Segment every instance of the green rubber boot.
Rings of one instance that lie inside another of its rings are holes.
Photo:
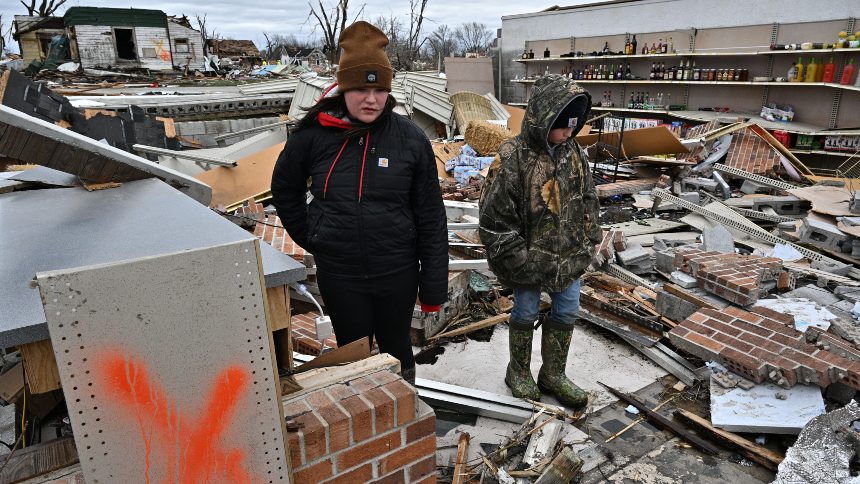
[[[510,361],[507,368],[505,382],[515,397],[540,401],[541,393],[531,373],[530,367],[532,344],[534,329],[532,323],[521,323],[510,321],[509,326],[509,343]]]
[[[588,401],[588,394],[572,382],[565,374],[565,368],[573,330],[573,325],[559,323],[549,319],[543,325],[541,345],[541,353],[543,360],[543,364],[539,372],[538,381],[538,387],[542,392],[555,396],[561,404],[573,409],[579,409],[585,407]]]

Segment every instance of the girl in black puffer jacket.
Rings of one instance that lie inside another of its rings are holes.
[[[376,338],[381,350],[400,359],[403,377],[414,382],[414,361],[408,334],[417,293],[423,311],[438,311],[447,294],[447,234],[445,213],[436,173],[435,157],[427,137],[410,121],[392,111],[396,103],[390,93],[392,70],[383,50],[388,41],[383,33],[366,22],[357,22],[342,32],[340,42],[343,52],[337,76],[337,93],[328,92],[298,123],[276,164],[272,181],[273,202],[284,225],[293,240],[315,256],[320,291],[333,324],[339,346],[365,337]],[[308,204],[306,194],[309,189],[313,199]]]

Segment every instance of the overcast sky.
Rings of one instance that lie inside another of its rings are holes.
[[[132,7],[163,10],[167,15],[188,15],[192,20],[195,14],[207,14],[207,25],[211,25],[225,38],[253,40],[259,47],[265,47],[261,32],[276,32],[306,37],[311,34],[311,27],[306,22],[309,9],[306,0],[177,0],[173,1],[157,0],[68,0],[61,10],[74,6],[117,7],[116,8]],[[537,11],[552,5],[550,0],[546,4],[506,0],[429,0],[426,12],[425,32],[430,32],[440,24],[449,24],[452,28],[464,22],[473,21],[484,23],[495,33],[495,29],[501,28],[501,16]],[[350,0],[350,12],[357,12],[361,5],[365,5],[363,17],[366,21],[380,16],[393,14],[404,19],[408,18],[409,0]],[[27,10],[16,0],[0,0],[0,12],[7,27],[13,15],[25,14]],[[323,0],[324,5],[332,4],[335,0]]]

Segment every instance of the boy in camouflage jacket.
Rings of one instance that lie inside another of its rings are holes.
[[[572,137],[582,126],[591,106],[590,95],[572,81],[556,74],[539,78],[533,89],[520,134],[501,146],[480,201],[480,237],[487,250],[489,265],[501,283],[514,289],[514,307],[511,313],[509,339],[510,359],[505,380],[515,397],[539,400],[542,392],[554,395],[562,404],[578,409],[587,403],[587,394],[568,379],[564,372],[574,324],[579,314],[579,279],[592,260],[595,244],[601,241],[602,231],[598,223],[599,204],[584,153]],[[536,383],[529,369],[534,325],[537,318],[541,291],[547,291],[552,299],[552,309],[542,331],[541,348],[543,363]]]

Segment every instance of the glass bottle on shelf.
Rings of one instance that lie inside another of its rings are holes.
[[[631,43],[630,54],[637,54],[637,49],[638,43],[636,38],[636,34],[633,34],[632,40]]]
[[[608,41],[606,42],[605,43],[603,50],[602,48],[602,53],[605,55],[610,54],[611,52],[608,45]]]
[[[797,82],[803,82],[805,75],[805,66],[802,61],[802,57],[799,57],[796,66],[797,70],[797,74],[795,78],[790,81]]]
[[[636,100],[633,92],[631,92],[629,101],[628,102],[628,109],[634,109]]]
[[[668,48],[667,48],[669,53],[673,53],[674,55],[675,51],[673,42],[673,38],[670,36],[668,39]]]
[[[647,55],[649,52],[647,44],[647,43],[648,42],[644,43],[641,53],[643,55]]]
[[[651,47],[651,48],[649,52],[651,54],[656,54],[657,52],[657,48],[655,43],[653,41]]]
[[[521,59],[528,59],[528,52],[525,48],[521,56]]]
[[[529,49],[529,59],[534,59],[534,54],[533,49]]]
[[[656,63],[652,63],[652,65],[649,74],[649,80],[653,80],[655,79]]]
[[[548,47],[549,46],[545,47],[544,55],[544,58],[549,58],[550,56],[550,51]]]
[[[656,53],[659,54],[663,53],[663,43],[662,38],[659,38],[656,50]]]

